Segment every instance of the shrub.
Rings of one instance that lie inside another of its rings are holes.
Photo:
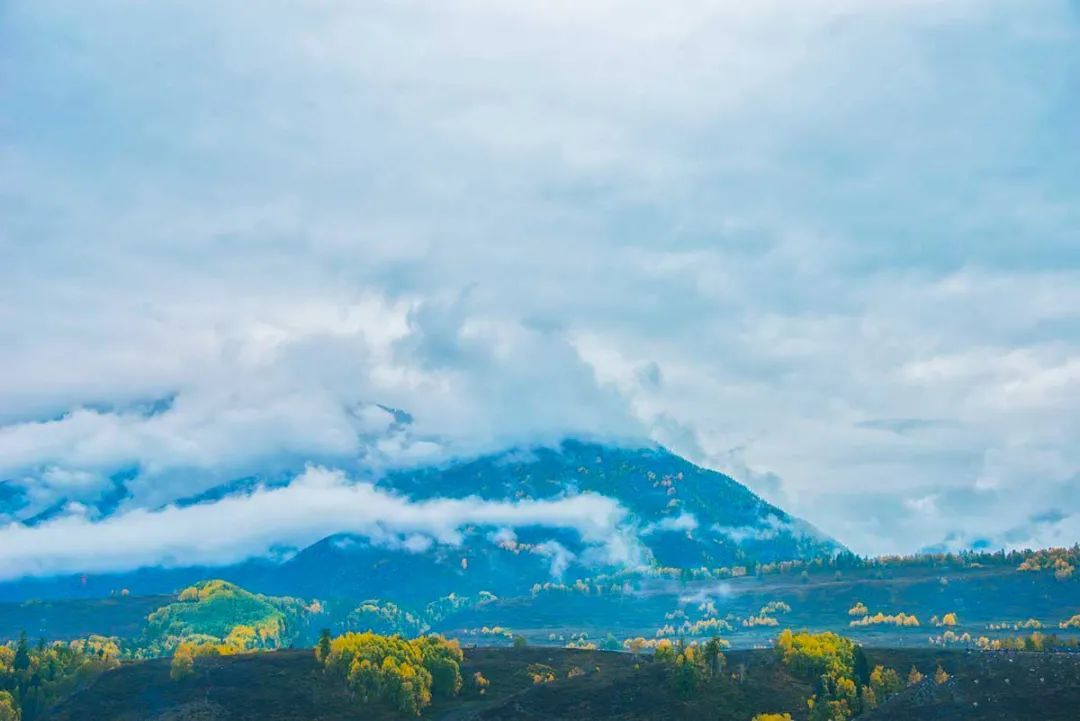
[[[489,687],[490,683],[480,672],[475,672],[470,679],[470,690],[477,695],[484,695]]]
[[[533,684],[538,685],[554,682],[557,677],[555,669],[549,665],[537,663],[533,663],[527,667],[526,672],[531,679]]]

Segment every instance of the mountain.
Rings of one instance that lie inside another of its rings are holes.
[[[472,595],[485,591],[501,595],[525,594],[535,584],[612,573],[630,564],[683,569],[743,566],[774,561],[825,557],[844,548],[805,522],[768,503],[726,475],[697,466],[660,447],[623,448],[581,441],[566,441],[555,448],[519,448],[441,466],[389,473],[377,481],[379,487],[418,502],[438,498],[520,501],[564,498],[588,492],[614,500],[627,512],[616,532],[623,557],[598,552],[596,539],[583,540],[577,530],[536,525],[512,530],[481,524],[464,529],[458,542],[418,546],[374,544],[364,537],[333,534],[281,562],[255,560],[225,568],[145,569],[130,573],[84,576],[0,584],[0,600],[15,600],[36,596],[98,596],[123,587],[136,594],[165,593],[207,577],[223,578],[260,592],[311,597],[390,598],[424,604],[449,594]],[[192,502],[206,502],[238,491],[225,488]]]
[[[650,559],[659,565],[684,568],[701,566],[716,567],[740,563],[812,558],[842,550],[842,546],[804,521],[765,501],[727,475],[699,467],[661,447],[623,448],[570,440],[557,447],[513,450],[448,466],[389,474],[381,484],[418,500],[437,496],[497,498],[553,498],[572,490],[597,493],[620,501],[640,524],[641,540],[650,552]]]

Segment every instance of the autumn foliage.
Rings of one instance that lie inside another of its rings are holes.
[[[361,704],[384,703],[408,715],[419,715],[420,711],[431,703],[433,696],[453,697],[459,693],[463,684],[460,667],[463,656],[458,643],[433,635],[407,640],[399,636],[385,636],[367,632],[363,633],[346,633],[331,640],[329,653],[322,659],[327,673],[341,676]]]

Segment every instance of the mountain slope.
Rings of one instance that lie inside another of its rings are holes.
[[[455,542],[427,542],[419,546],[377,544],[358,536],[332,535],[279,563],[257,559],[225,568],[149,569],[125,573],[0,584],[0,598],[13,601],[29,597],[104,595],[122,587],[138,594],[171,592],[206,577],[222,578],[263,593],[311,597],[388,598],[421,605],[452,593],[474,595],[486,590],[503,596],[525,593],[533,584],[609,573],[628,564],[682,568],[745,566],[757,562],[821,557],[842,550],[842,546],[799,519],[770,504],[727,476],[701,468],[659,447],[623,448],[568,440],[556,448],[517,449],[442,466],[390,473],[378,480],[379,487],[415,501],[472,497],[509,502],[564,497],[586,492],[611,498],[628,512],[617,534],[626,547],[622,559],[599,553],[594,538],[587,542],[573,528],[540,526],[505,528],[483,524],[464,528]],[[224,489],[193,502],[209,503],[236,490]]]
[[[749,560],[762,562],[817,557],[843,548],[807,523],[770,504],[727,475],[699,467],[660,447],[622,448],[570,440],[558,447],[508,451],[440,468],[390,474],[380,484],[415,498],[479,496],[485,498],[552,498],[571,490],[588,491],[617,499],[641,521],[645,544],[659,565],[681,567],[728,565]]]
[[[473,497],[516,501],[549,499],[587,491],[614,499],[629,511],[623,531],[635,546],[633,563],[676,568],[719,567],[826,556],[844,548],[805,522],[768,503],[726,475],[701,468],[661,448],[627,449],[569,440],[557,448],[518,449],[437,468],[391,473],[379,481],[379,486],[414,500]],[[573,530],[545,527],[502,529],[478,527],[466,529],[459,545],[436,544],[419,552],[373,545],[364,538],[342,535],[323,539],[280,566],[274,574],[273,593],[359,597],[378,596],[416,603],[429,601],[453,593],[474,595],[481,591],[512,595],[526,592],[534,583],[578,578],[616,570],[620,564],[600,557]]]

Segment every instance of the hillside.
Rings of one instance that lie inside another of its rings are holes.
[[[521,649],[466,649],[462,672],[466,677],[480,671],[492,684],[483,697],[464,695],[456,700],[437,701],[422,714],[425,719],[518,719],[547,718],[640,719],[729,718],[744,721],[763,708],[798,707],[811,688],[787,675],[767,654],[750,654],[734,662],[745,661],[750,669],[746,684],[727,683],[691,701],[681,699],[665,680],[665,670],[649,659],[623,654],[567,649],[529,648]],[[137,718],[149,721],[248,721],[356,721],[359,707],[338,681],[323,674],[310,651],[287,651],[210,659],[201,663],[199,675],[178,682],[170,681],[167,660],[129,664],[100,678],[91,688],[73,696],[44,718],[54,721],[118,721]],[[534,663],[552,667],[557,680],[549,684],[535,685],[527,668]],[[402,719],[401,715],[387,708],[365,708],[364,719]],[[584,673],[568,679],[573,668]]]
[[[598,644],[610,635],[619,643],[629,637],[705,637],[718,634],[737,648],[768,644],[779,626],[837,631],[872,646],[930,647],[931,641],[973,648],[979,638],[1005,639],[1037,631],[1076,636],[1080,630],[1068,620],[1080,613],[1080,579],[1050,570],[1023,570],[1036,558],[1077,560],[1080,550],[1066,548],[1054,554],[981,555],[969,557],[920,557],[898,561],[841,559],[807,564],[762,566],[756,574],[732,575],[652,571],[542,584],[517,595],[453,594],[422,602],[388,596],[342,598],[270,596],[222,582],[196,584],[195,589],[168,596],[134,596],[42,602],[0,603],[0,640],[12,640],[25,630],[31,637],[70,640],[94,634],[120,638],[143,653],[167,652],[181,635],[226,636],[236,625],[272,629],[270,647],[313,644],[320,628],[413,635],[433,631],[481,644],[508,644],[511,633],[525,636],[532,643],[561,646],[575,638]],[[953,614],[947,627],[939,619]]]
[[[515,721],[579,718],[644,721],[707,719],[711,721],[747,721],[758,712],[790,712],[796,721],[806,720],[805,698],[813,691],[811,685],[792,676],[771,651],[729,652],[726,661],[731,674],[686,698],[673,689],[666,668],[648,658],[622,654],[566,649],[465,649],[464,676],[480,671],[491,683],[485,695],[437,701],[422,713],[424,719]],[[354,721],[359,717],[357,703],[337,681],[323,674],[310,651],[301,650],[205,659],[194,677],[172,682],[166,660],[131,663],[100,677],[94,685],[64,701],[43,718],[58,721]],[[870,651],[867,658],[871,664],[886,663],[905,670],[914,665],[929,675],[939,665],[951,676],[947,683],[938,685],[929,678],[858,718],[868,721],[991,721],[1073,721],[1080,699],[1080,656],[1053,654],[969,654],[953,651]],[[530,663],[552,667],[556,681],[535,685],[528,672]],[[387,708],[365,707],[362,718],[375,720],[404,718]],[[576,667],[581,673],[568,678]]]
[[[721,473],[704,469],[660,447],[624,448],[570,440],[555,448],[516,449],[450,466],[390,474],[380,482],[387,487],[418,499],[436,496],[498,498],[552,498],[571,490],[592,492],[620,500],[641,524],[643,539],[657,565],[680,567],[729,565],[747,560],[768,561],[810,558],[840,550],[842,546],[802,520],[765,501],[737,481]]]

